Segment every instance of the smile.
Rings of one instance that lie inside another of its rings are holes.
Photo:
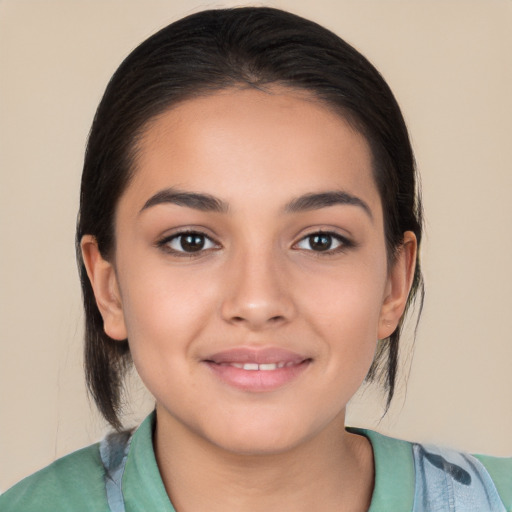
[[[248,371],[273,371],[279,369],[296,365],[296,363],[289,361],[290,362],[267,363],[257,364],[259,363],[219,363],[220,365],[227,366],[231,366],[242,369]]]
[[[216,378],[230,387],[247,392],[267,392],[276,390],[290,383],[298,378],[305,372],[312,362],[310,357],[279,348],[270,348],[258,349],[241,347],[220,352],[213,354],[206,359],[202,361],[210,370]]]

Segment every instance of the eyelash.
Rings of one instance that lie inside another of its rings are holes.
[[[209,236],[199,231],[182,231],[166,237],[157,242],[156,246],[164,251],[179,257],[186,257],[191,258],[200,256],[206,253],[219,248],[219,244]],[[329,245],[328,249],[316,251],[312,249],[297,249],[314,253],[318,256],[331,256],[348,250],[357,246],[354,242],[334,232],[318,230],[303,237],[293,245],[293,249],[302,242],[309,240],[310,245],[313,237],[329,237],[331,246],[335,240],[339,245],[332,250]],[[212,247],[205,248],[201,247],[196,251],[188,251],[176,249],[169,246],[173,242],[177,240],[183,250],[183,237],[190,236],[200,237],[204,244],[211,243]]]
[[[191,258],[200,256],[205,254],[205,252],[209,252],[219,247],[219,244],[214,241],[211,237],[199,231],[191,230],[189,231],[182,231],[169,236],[167,236],[156,243],[157,247],[173,255],[180,257],[186,257]],[[189,251],[174,249],[169,245],[174,241],[178,241],[183,249],[183,238],[187,236],[196,237],[201,237],[204,241],[204,243],[210,242],[214,247],[209,247],[205,249],[202,247],[196,251]],[[180,244],[179,239],[182,239]]]
[[[357,246],[354,242],[343,236],[337,233],[329,231],[318,230],[303,237],[293,246],[295,247],[300,243],[304,241],[309,240],[310,245],[313,237],[328,237],[330,240],[330,244],[331,246],[334,239],[339,245],[333,249],[329,247],[325,250],[315,251],[311,249],[304,249],[310,252],[316,253],[317,256],[332,256],[346,251]]]

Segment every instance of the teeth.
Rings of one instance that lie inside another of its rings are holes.
[[[253,363],[228,363],[227,365],[237,368],[249,371],[271,371],[282,368],[287,367],[293,366],[295,364],[292,362],[281,362],[277,363],[267,363],[263,364]]]
[[[278,365],[275,363],[272,363],[268,364],[260,364],[258,369],[267,371],[269,370],[273,370],[277,369]]]

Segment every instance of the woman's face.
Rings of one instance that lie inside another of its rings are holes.
[[[278,87],[268,91],[232,89],[184,102],[159,116],[148,127],[140,143],[134,178],[119,202],[116,217],[116,250],[113,265],[87,256],[87,244],[83,245],[87,261],[97,261],[95,290],[104,316],[106,332],[115,339],[128,338],[133,360],[142,379],[156,399],[159,424],[172,431],[192,433],[213,444],[238,453],[267,453],[285,450],[315,436],[330,425],[343,423],[346,405],[364,379],[372,361],[378,339],[388,336],[396,327],[408,289],[406,262],[388,270],[381,201],[372,175],[371,154],[366,140],[339,116],[304,93]]]

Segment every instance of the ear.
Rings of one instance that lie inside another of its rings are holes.
[[[383,303],[379,320],[378,339],[384,339],[391,335],[397,327],[404,312],[407,301],[412,284],[416,265],[417,243],[416,237],[413,232],[409,231],[404,233],[403,242],[395,256],[394,264],[389,273]]]
[[[105,333],[110,337],[116,340],[125,340],[127,335],[121,298],[115,270],[112,264],[103,258],[99,250],[97,242],[94,236],[90,235],[84,235],[81,240],[81,247],[82,255],[86,270],[93,289],[97,305],[103,318]]]

